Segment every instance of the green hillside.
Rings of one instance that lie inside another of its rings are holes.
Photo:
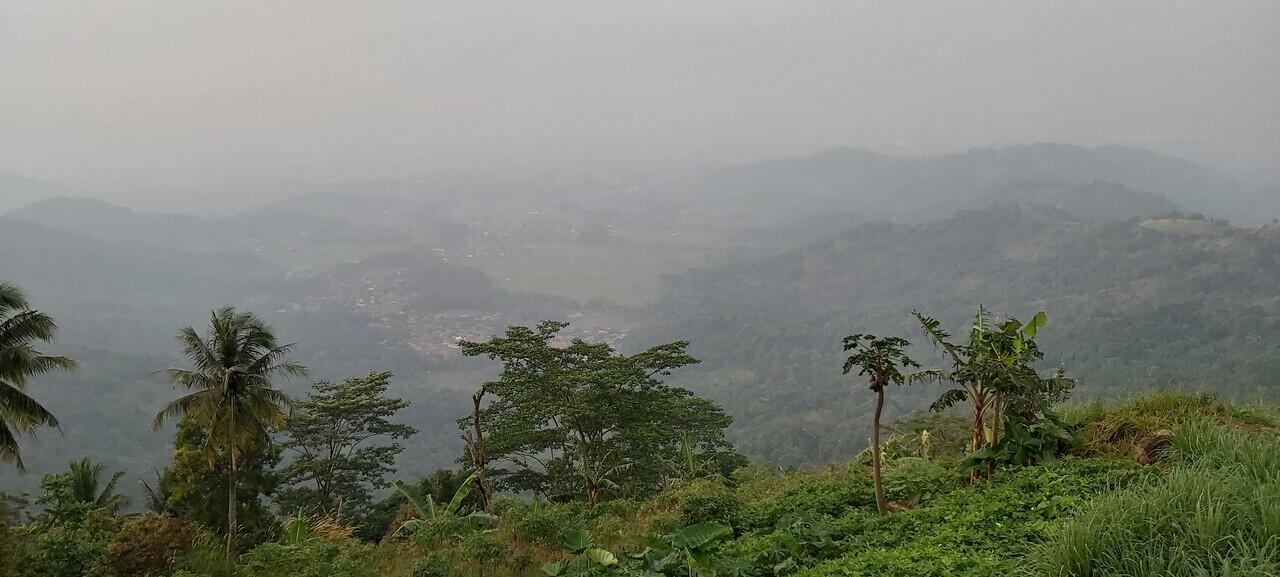
[[[1280,315],[1280,227],[1239,227],[1220,221],[1178,217],[1088,225],[1063,212],[1029,204],[972,212],[927,225],[868,223],[832,239],[763,259],[745,259],[672,276],[651,323],[640,334],[652,339],[689,338],[695,354],[707,361],[682,382],[724,404],[738,418],[732,436],[745,453],[787,463],[816,463],[848,457],[865,447],[868,398],[850,398],[834,358],[840,338],[854,326],[883,334],[919,335],[910,313],[917,308],[953,326],[966,320],[980,303],[999,313],[1024,317],[1044,309],[1051,318],[1042,338],[1048,352],[1043,368],[1063,366],[1080,382],[1078,394],[1108,397],[1169,386],[1206,387],[1247,399],[1270,394],[1280,375]],[[934,392],[912,390],[891,400],[890,410],[899,415],[924,407]],[[927,359],[937,354],[925,348],[917,355]]]
[[[44,515],[17,529],[0,523],[0,567],[30,576],[33,566],[52,570],[79,554],[90,575],[140,575],[277,577],[311,575],[352,577],[659,576],[717,575],[786,576],[1084,576],[1125,575],[1145,576],[1275,575],[1280,567],[1280,436],[1275,407],[1227,405],[1207,396],[1159,395],[1120,405],[1078,405],[1067,408],[1065,424],[1073,439],[1058,458],[1036,465],[1003,469],[991,479],[968,484],[955,446],[947,442],[950,420],[934,417],[899,422],[885,447],[885,486],[893,513],[877,516],[865,456],[810,472],[759,463],[737,470],[730,476],[684,480],[648,499],[614,499],[593,507],[580,501],[559,504],[502,496],[485,513],[445,507],[397,532],[403,516],[386,528],[386,537],[365,543],[320,517],[294,516],[284,521],[285,531],[242,554],[234,568],[222,565],[217,547],[201,530],[169,517],[150,515],[123,519],[94,516],[92,523],[62,535],[58,515],[84,515],[73,511]],[[1168,437],[1155,453],[1134,452],[1145,439]],[[54,552],[54,543],[75,548]]]

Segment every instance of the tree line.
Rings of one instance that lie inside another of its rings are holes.
[[[592,508],[607,498],[645,498],[673,486],[704,478],[726,479],[747,462],[724,437],[732,419],[717,404],[662,381],[675,370],[698,363],[686,341],[669,342],[627,356],[604,344],[562,337],[566,322],[545,321],[533,327],[514,326],[485,342],[462,341],[463,355],[498,361],[502,371],[474,391],[471,412],[456,421],[465,448],[455,470],[441,470],[413,485],[389,479],[413,429],[395,419],[409,404],[389,394],[390,372],[313,383],[304,398],[294,398],[276,386],[282,379],[308,377],[307,368],[291,359],[294,343],[281,343],[270,326],[251,313],[226,307],[212,311],[204,331],[188,326],[177,332],[185,365],[159,370],[181,394],[154,414],[155,430],[176,419],[172,463],[151,482],[141,480],[146,508],[161,515],[157,531],[182,532],[186,520],[221,534],[228,564],[244,546],[265,542],[306,517],[324,519],[330,528],[374,540],[405,532],[444,531],[450,535],[481,528],[497,519],[488,513],[496,493],[531,495],[554,502],[580,501]],[[882,516],[890,511],[882,481],[881,419],[888,387],[926,383],[945,385],[932,408],[939,412],[963,404],[969,415],[968,455],[961,463],[973,484],[1003,464],[1028,465],[1061,453],[1069,437],[1051,407],[1065,399],[1075,383],[1060,370],[1043,373],[1034,366],[1045,357],[1036,340],[1049,320],[1042,311],[1027,321],[995,317],[980,306],[964,336],[956,339],[938,320],[918,311],[912,314],[926,340],[944,353],[945,366],[927,369],[909,355],[909,339],[860,333],[845,337],[843,372],[864,377],[875,398],[869,451],[876,506]],[[25,390],[32,376],[77,369],[73,359],[44,353],[38,346],[53,341],[58,327],[51,317],[32,308],[17,287],[0,283],[0,457],[22,469],[20,438],[59,421]],[[85,528],[109,526],[131,502],[117,491],[123,472],[107,473],[103,465],[86,458],[72,462],[66,472],[44,475],[36,505],[43,509],[26,523],[37,537],[25,574],[37,574],[101,554],[83,551]],[[0,522],[13,521],[11,499],[4,499]],[[393,486],[397,490],[379,500],[379,492]]]
[[[247,544],[259,543],[281,530],[277,514],[319,515],[377,540],[408,505],[464,499],[467,505],[484,511],[495,491],[533,494],[552,501],[581,500],[591,504],[614,497],[644,497],[689,476],[728,472],[745,463],[723,436],[732,419],[713,403],[661,381],[673,370],[699,362],[687,353],[688,342],[670,342],[633,355],[620,354],[609,345],[560,338],[566,323],[545,322],[533,327],[514,327],[487,342],[462,342],[464,354],[500,361],[501,375],[476,389],[473,412],[457,422],[466,447],[457,471],[441,471],[380,500],[404,447],[399,443],[417,432],[395,418],[409,403],[389,395],[390,372],[313,383],[305,398],[293,398],[277,386],[282,379],[308,377],[308,369],[290,358],[295,344],[281,342],[270,326],[251,313],[228,307],[213,311],[204,330],[183,327],[177,335],[186,363],[159,371],[181,394],[154,414],[153,429],[176,421],[172,463],[152,481],[141,480],[146,509],[202,525],[223,535],[228,559]],[[0,283],[0,457],[23,469],[19,440],[59,421],[25,390],[30,378],[52,371],[77,369],[72,359],[41,352],[36,346],[53,341],[58,327],[50,316],[32,308],[19,288]],[[117,489],[124,472],[107,473],[104,466],[86,458],[72,463],[67,472],[45,475],[30,525],[42,527],[84,525],[96,516],[119,513],[131,504]]]

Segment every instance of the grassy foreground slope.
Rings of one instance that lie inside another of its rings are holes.
[[[377,545],[359,542],[320,522],[295,524],[286,536],[244,554],[235,569],[217,565],[217,555],[198,547],[178,564],[183,577],[226,575],[274,577],[288,575],[526,577],[592,575],[796,577],[1049,575],[1093,576],[1280,575],[1280,436],[1274,409],[1232,407],[1207,396],[1164,394],[1144,397],[1125,405],[1077,407],[1065,412],[1074,439],[1067,455],[1042,465],[1000,469],[992,480],[969,485],[951,438],[955,422],[945,417],[916,418],[886,442],[886,488],[895,512],[878,517],[864,455],[847,464],[808,472],[756,464],[741,470],[731,480],[702,479],[674,486],[648,502],[617,500],[590,507],[582,503],[548,504],[503,497],[487,515],[451,514],[442,508],[407,531],[389,535]]]

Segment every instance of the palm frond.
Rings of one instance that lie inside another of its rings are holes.
[[[169,510],[168,497],[163,484],[163,476],[155,470],[156,484],[153,486],[145,480],[138,481],[146,498],[148,510],[158,513],[163,513]]]
[[[204,389],[184,396],[169,403],[153,417],[152,426],[153,430],[159,430],[166,419],[172,417],[176,418],[187,414],[196,412],[197,408],[208,405],[216,399],[216,392],[208,389]]]
[[[177,339],[183,346],[184,354],[200,372],[207,372],[217,367],[219,358],[216,353],[200,335],[190,326],[182,328]]]
[[[13,346],[17,343],[23,342],[40,341],[46,342],[50,341],[55,337],[57,329],[56,324],[51,317],[37,310],[22,310],[24,311],[12,316],[0,323],[0,346]]]
[[[0,417],[0,461],[13,463],[20,472],[25,472],[25,466],[21,457],[20,448],[16,436],[4,419]]]
[[[194,371],[187,369],[173,368],[156,371],[156,374],[163,374],[167,376],[169,381],[176,385],[181,385],[189,389],[214,389],[220,386],[222,380],[206,372]]]
[[[21,289],[14,285],[6,282],[0,281],[0,314],[4,314],[12,310],[22,310],[30,308]]]
[[[939,412],[951,407],[967,399],[968,397],[968,391],[963,388],[956,388],[945,391],[931,406],[930,411]]]
[[[118,512],[129,504],[131,500],[127,495],[116,494],[116,488],[120,479],[126,474],[122,471],[116,471],[110,478],[95,501],[95,506],[106,509],[114,513]]]
[[[28,395],[21,389],[0,379],[0,420],[4,421],[24,432],[30,433],[36,427],[41,426],[58,427],[59,423],[54,415],[33,398]]]
[[[907,384],[925,383],[942,384],[948,384],[953,382],[951,371],[946,371],[938,369],[927,369],[910,373],[906,375],[905,380]]]
[[[935,319],[917,311],[911,312],[917,319],[921,326],[924,333],[933,343],[935,347],[947,353],[957,365],[961,363],[961,359],[958,346],[951,342],[951,334],[941,327],[941,323]]]

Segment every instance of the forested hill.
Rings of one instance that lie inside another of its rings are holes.
[[[875,223],[859,226],[836,238],[776,256],[697,269],[669,279],[645,338],[686,338],[693,341],[692,354],[706,361],[688,382],[725,405],[736,417],[735,440],[744,452],[783,462],[815,462],[846,457],[865,445],[865,416],[872,396],[851,393],[852,381],[839,375],[840,337],[859,331],[902,335],[924,342],[909,312],[918,308],[960,331],[980,303],[996,312],[1025,317],[1048,310],[1051,318],[1042,338],[1050,354],[1045,367],[1062,366],[1081,380],[1079,394],[1116,393],[1177,383],[1221,389],[1226,393],[1257,394],[1280,379],[1280,226],[1240,227],[1221,221],[1176,217],[1091,225],[1060,211],[1033,205],[1015,205],[967,213],[926,225]],[[938,392],[921,386],[890,395],[890,403],[898,413],[924,407]],[[917,350],[918,357],[942,362],[931,350]]]

